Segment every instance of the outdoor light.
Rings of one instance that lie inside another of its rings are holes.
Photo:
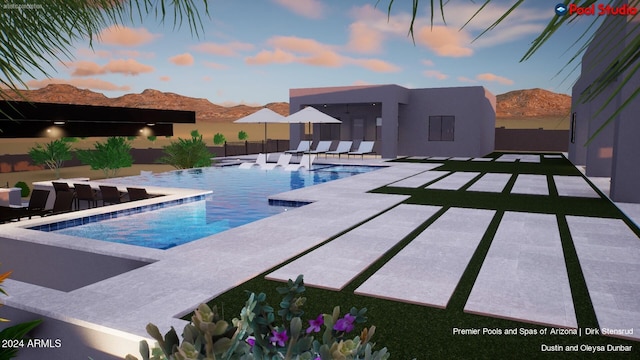
[[[155,123],[147,123],[147,126],[155,126]]]
[[[65,121],[54,121],[53,124],[56,125],[65,125]]]

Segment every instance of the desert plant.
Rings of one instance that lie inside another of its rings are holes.
[[[300,359],[386,360],[390,355],[386,348],[374,352],[371,340],[375,332],[375,326],[362,329],[358,336],[348,335],[354,330],[356,325],[366,322],[366,307],[360,310],[353,308],[341,318],[339,307],[335,307],[331,314],[320,314],[315,318],[308,320],[309,326],[304,330],[301,316],[305,313],[302,308],[306,301],[302,295],[305,290],[302,274],[295,281],[289,280],[285,286],[276,288],[283,297],[276,315],[274,308],[266,302],[266,295],[251,293],[240,314],[240,318],[234,318],[231,325],[219,317],[216,307],[202,304],[196,309],[191,322],[184,328],[182,344],[173,327],[164,337],[154,324],[147,325],[147,332],[158,342],[158,346],[150,350],[146,341],[141,342],[140,349],[143,359],[167,359],[171,360],[196,359]],[[127,355],[126,360],[138,359],[131,355]]]
[[[21,197],[28,197],[30,193],[30,189],[28,185],[23,181],[18,181],[14,186],[14,187],[19,188],[21,188]]]
[[[71,146],[67,141],[58,139],[50,142],[45,145],[39,144],[29,150],[29,155],[34,163],[37,165],[46,165],[47,167],[55,172],[55,177],[59,179],[60,173],[60,169],[63,165],[64,161],[72,159]]]
[[[225,144],[226,139],[224,135],[220,133],[216,133],[214,136],[213,141],[215,145],[222,145],[224,142]]]
[[[191,132],[191,139],[186,139],[178,138],[178,141],[172,141],[169,146],[164,146],[163,148],[165,155],[158,160],[158,162],[173,166],[178,169],[185,169],[190,168],[210,166],[212,162],[211,158],[215,156],[215,155],[209,152],[203,140],[203,136],[196,130]]]
[[[93,150],[77,150],[77,157],[81,162],[90,166],[92,170],[102,170],[104,174],[107,178],[116,176],[120,168],[132,166],[133,159],[130,153],[131,147],[130,143],[124,137],[110,137],[104,143],[96,142]]]
[[[147,135],[147,139],[153,143],[155,143],[156,139],[157,141],[157,136],[153,135],[149,135],[148,137]]]
[[[248,139],[248,135],[245,131],[241,130],[238,134],[238,139],[242,141],[244,141]]]

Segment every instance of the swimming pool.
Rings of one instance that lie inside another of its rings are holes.
[[[267,198],[271,195],[347,177],[375,170],[381,168],[374,166],[341,166],[315,166],[313,171],[298,171],[290,172],[279,170],[266,171],[258,169],[244,170],[234,166],[185,170],[113,179],[114,184],[139,187],[152,186],[212,190],[213,194],[202,201],[197,201],[100,221],[82,225],[70,226],[59,230],[49,229],[54,232],[67,235],[162,249],[166,249],[208,236],[286,211],[287,207],[270,205]]]

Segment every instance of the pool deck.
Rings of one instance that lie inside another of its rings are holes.
[[[172,326],[180,332],[186,322],[179,319],[202,303],[270,269],[269,278],[284,280],[306,268],[305,284],[340,289],[377,259],[391,246],[432,216],[438,218],[402,251],[361,285],[356,293],[437,307],[445,307],[471,255],[484,235],[489,221],[496,221],[493,211],[479,211],[451,208],[443,212],[436,207],[400,204],[409,196],[367,193],[384,185],[416,187],[432,184],[431,188],[458,189],[471,181],[482,185],[462,191],[501,191],[506,181],[504,176],[480,176],[476,173],[439,173],[432,171],[434,163],[388,163],[378,158],[339,159],[339,164],[386,165],[384,169],[271,196],[278,200],[313,202],[308,205],[167,250],[158,250],[86,239],[25,229],[47,222],[78,217],[73,213],[0,225],[3,238],[54,246],[149,262],[146,266],[67,292],[9,279],[3,285],[10,295],[3,301],[6,305],[97,330],[116,334],[134,341],[148,337],[144,327],[151,321],[164,333]],[[468,312],[560,327],[576,327],[575,317],[554,216],[509,212],[503,218],[465,308]],[[579,239],[577,249],[599,322],[610,328],[634,328],[633,335],[625,337],[640,341],[640,299],[630,295],[640,290],[640,242],[625,224],[604,221],[600,228],[620,235],[620,243],[603,243],[579,231],[583,220],[571,217],[568,224]],[[343,247],[340,242],[355,239],[359,246],[369,233],[401,233],[398,238],[379,238],[359,265],[323,278],[327,270],[338,270],[331,262],[308,269],[304,264]],[[521,175],[512,191],[549,197],[546,180]],[[422,289],[392,290],[388,280],[410,272],[412,278],[426,280]],[[564,196],[593,196],[583,182],[557,177]],[[640,224],[640,204],[621,204],[620,209]],[[85,210],[85,215],[130,208],[131,202],[107,207]],[[171,189],[153,189],[159,192],[170,191],[173,197],[192,196],[203,192]],[[520,157],[503,155],[499,162],[535,162],[535,156]],[[320,245],[317,249],[283,267],[279,265]],[[597,261],[590,257],[594,251],[613,255]],[[117,356],[137,352],[137,346],[118,350]],[[430,262],[415,256],[416,252],[432,253]],[[541,294],[539,288],[550,281],[555,287]],[[169,197],[144,200],[147,205],[166,201]],[[509,242],[512,230],[518,233],[519,242]],[[411,220],[410,213],[420,213],[420,219]],[[488,161],[477,159],[452,159],[456,161]],[[622,261],[617,255],[621,250],[626,255]],[[430,296],[415,297],[421,291]],[[536,266],[544,260],[544,270]],[[246,250],[260,247],[260,252]]]

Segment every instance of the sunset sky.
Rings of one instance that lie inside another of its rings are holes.
[[[593,19],[588,17],[562,30],[530,60],[521,64],[520,59],[553,15],[558,0],[528,1],[502,24],[477,40],[472,41],[505,11],[514,1],[495,0],[461,31],[462,26],[484,1],[457,0],[448,2],[445,8],[446,27],[437,12],[433,29],[429,23],[429,1],[423,0],[415,26],[415,44],[408,34],[411,1],[396,1],[390,17],[386,13],[388,1],[382,0],[376,9],[376,0],[209,0],[210,18],[204,18],[204,32],[199,38],[192,36],[187,26],[174,30],[171,18],[163,25],[152,17],[124,27],[103,29],[92,50],[87,43],[75,43],[74,59],[58,64],[50,80],[43,77],[26,82],[32,90],[52,82],[67,83],[115,97],[128,93],[139,93],[148,88],[194,97],[205,98],[216,104],[231,105],[241,103],[256,105],[288,100],[289,88],[377,84],[394,84],[414,88],[483,85],[496,95],[512,90],[538,87],[567,94],[580,71],[566,71],[554,78],[559,69],[566,64],[576,50],[566,51]]]

